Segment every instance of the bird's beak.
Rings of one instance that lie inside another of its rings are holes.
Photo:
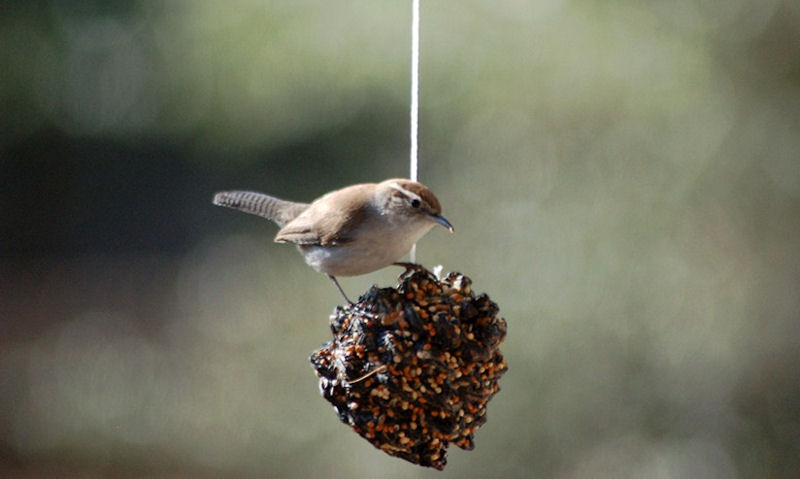
[[[440,215],[436,214],[431,214],[430,217],[436,222],[446,228],[452,233],[454,232],[454,228],[453,227],[447,219]]]

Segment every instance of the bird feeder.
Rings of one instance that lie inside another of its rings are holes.
[[[321,393],[333,406],[341,421],[382,451],[413,463],[442,470],[446,464],[448,447],[451,443],[465,450],[473,449],[475,431],[486,422],[487,403],[499,390],[498,381],[508,369],[499,347],[506,334],[506,321],[497,315],[499,307],[485,294],[474,295],[469,277],[454,272],[441,279],[426,269],[415,265],[401,274],[395,288],[373,287],[354,304],[338,306],[329,318],[333,338],[312,354],[310,360],[317,374]]]

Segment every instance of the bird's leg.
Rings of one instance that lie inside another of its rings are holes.
[[[354,305],[354,303],[350,300],[349,299],[335,277],[332,275],[328,274],[328,276],[334,283],[343,297],[350,305]]]

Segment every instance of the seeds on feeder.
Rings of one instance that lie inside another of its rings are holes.
[[[372,288],[356,305],[337,307],[330,319],[333,339],[311,355],[311,361],[320,379],[320,390],[324,398],[333,404],[341,420],[381,450],[420,465],[442,469],[446,463],[446,448],[451,443],[468,450],[474,446],[473,434],[485,422],[486,404],[499,390],[498,381],[508,368],[498,347],[507,333],[505,320],[496,317],[499,308],[484,293],[476,297],[472,292],[470,279],[458,273],[451,273],[441,281],[423,268],[405,271],[396,288]]]

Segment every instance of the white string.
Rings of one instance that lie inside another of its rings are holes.
[[[413,0],[412,5],[412,30],[411,63],[411,97],[410,120],[410,179],[417,182],[418,174],[418,121],[419,99],[419,0]],[[409,253],[410,261],[414,264],[416,253],[416,244],[414,244]]]
[[[411,64],[411,98],[410,121],[410,140],[411,144],[410,153],[410,179],[417,182],[418,156],[418,121],[419,99],[419,0],[413,0],[412,11],[412,41]]]

